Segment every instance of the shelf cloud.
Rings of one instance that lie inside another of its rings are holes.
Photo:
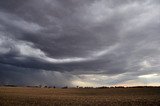
[[[109,86],[122,85],[126,86],[139,85],[160,85],[160,34],[160,4],[159,0],[102,0],[26,0],[28,1],[20,0],[1,0],[0,3],[0,84],[36,85],[74,86]]]

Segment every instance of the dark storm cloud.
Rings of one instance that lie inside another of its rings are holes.
[[[138,76],[155,73],[159,75],[160,57],[159,55],[160,51],[159,47],[160,41],[159,31],[160,25],[160,10],[159,12],[160,4],[158,0],[141,0],[143,1],[135,0],[61,0],[29,0],[25,1],[21,0],[1,0],[0,5],[0,78],[1,83],[6,83],[28,84],[38,84],[41,82],[48,85],[52,84],[51,80],[55,80],[54,84],[65,85],[65,83],[72,86],[73,81],[81,80],[82,79],[79,75],[97,74],[96,78],[99,79],[99,75],[107,75],[110,80],[106,82],[106,79],[101,79],[101,84],[107,84],[111,85],[139,78]],[[22,82],[15,81],[22,78]],[[36,83],[31,83],[32,79]],[[86,82],[89,81],[85,76]],[[63,81],[59,83],[60,78]],[[63,80],[72,80],[67,82]],[[45,77],[43,73],[47,73]],[[28,76],[32,76],[31,80]],[[47,82],[43,82],[44,78]],[[59,78],[56,77],[57,75],[61,77]],[[114,77],[119,75],[119,77]]]
[[[1,86],[3,84],[11,84],[27,86],[28,85],[41,85],[45,86],[46,85],[50,85],[58,87],[65,86],[65,85],[68,86],[72,86],[72,84],[68,81],[70,81],[72,77],[73,76],[67,73],[61,73],[57,71],[53,72],[52,71],[38,70],[35,71],[34,69],[23,68],[9,65],[1,64],[0,65],[1,69],[1,74],[0,76],[1,78],[0,82]]]

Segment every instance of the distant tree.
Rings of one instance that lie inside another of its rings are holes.
[[[48,86],[44,86],[44,88],[48,88]]]

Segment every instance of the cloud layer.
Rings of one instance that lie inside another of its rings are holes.
[[[117,85],[160,85],[160,47],[160,29],[160,4],[159,0],[102,0],[29,0],[25,1],[19,0],[2,0],[0,3],[0,84],[7,84],[34,85],[43,84],[41,85],[71,86],[97,86],[108,85],[106,86]]]

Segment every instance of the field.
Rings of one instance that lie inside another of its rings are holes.
[[[116,88],[96,89],[92,89],[72,88],[65,89],[55,88],[57,89],[49,88],[37,88],[17,87],[0,87],[0,106],[160,106],[160,88]]]

